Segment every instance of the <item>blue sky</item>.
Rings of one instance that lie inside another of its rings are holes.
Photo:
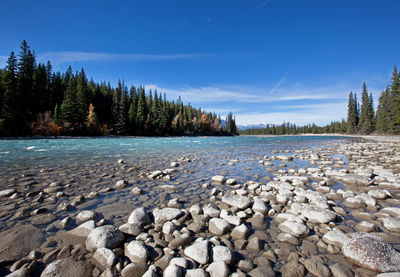
[[[126,84],[141,85],[166,93],[171,100],[181,95],[184,102],[224,115],[231,110],[236,116],[238,124],[291,122],[299,124],[311,123],[324,124],[346,117],[347,99],[349,91],[360,92],[364,80],[377,101],[380,93],[388,83],[394,64],[400,65],[399,36],[400,1],[394,0],[237,0],[188,0],[108,1],[102,0],[78,1],[74,0],[62,1],[0,0],[0,63],[3,68],[7,57],[12,50],[18,51],[20,42],[25,38],[36,53],[38,61],[51,60],[55,70],[65,71],[70,64],[75,70],[83,67],[88,75],[98,81],[106,80],[116,84],[119,78],[124,79]]]

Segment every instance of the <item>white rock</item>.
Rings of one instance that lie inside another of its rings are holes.
[[[237,207],[237,208],[241,209],[245,209],[250,206],[250,202],[251,203],[249,198],[245,196],[235,195],[229,193],[225,193],[223,197],[222,198],[222,202],[223,202],[231,206]]]
[[[150,179],[155,179],[160,176],[162,175],[162,171],[158,170],[151,172],[147,177]]]
[[[207,206],[203,208],[203,211],[204,215],[207,215],[211,217],[219,217],[220,213],[220,210],[217,209],[210,204],[207,205]]]
[[[372,190],[368,191],[368,193],[367,194],[376,199],[378,199],[382,200],[387,198],[387,197],[391,196],[390,192],[389,192],[386,190],[382,190],[376,189],[378,190]]]
[[[206,277],[209,275],[201,268],[197,268],[199,269],[194,269],[186,270],[186,274],[185,277]]]
[[[188,266],[188,262],[185,258],[179,257],[175,257],[170,260],[169,265],[170,265],[174,264],[186,269]]]
[[[229,269],[225,262],[219,261],[221,262],[214,262],[209,265],[206,270],[209,273],[211,277],[227,277],[229,274]]]
[[[132,224],[136,224],[138,225],[142,224],[146,225],[150,223],[150,219],[147,213],[144,208],[140,207],[140,208],[135,209],[130,215],[128,219],[128,223]]]
[[[233,257],[232,253],[229,248],[225,246],[217,245],[212,248],[212,254],[213,262],[217,262],[222,261],[229,265],[230,264],[233,262]]]
[[[153,210],[153,214],[155,219],[155,223],[158,224],[162,224],[167,221],[170,221],[179,217],[183,215],[183,213],[181,210],[174,208],[167,208],[159,209],[157,208]]]
[[[171,265],[170,265],[165,269],[163,273],[163,277],[178,277],[183,276],[183,268],[177,265],[173,264]]]
[[[393,216],[400,217],[400,208],[398,207],[388,207],[381,209],[380,212],[386,213]]]
[[[388,230],[394,232],[400,232],[400,221],[396,219],[391,217],[386,217],[388,218],[381,218],[379,219],[383,222],[383,226]]]
[[[136,224],[126,223],[122,225],[117,228],[123,233],[131,235],[135,235],[136,236],[140,234],[141,232],[141,228]]]
[[[141,276],[143,277],[157,277],[157,267],[155,265],[151,265],[147,271]]]
[[[291,221],[300,223],[304,223],[302,219],[299,217],[293,214],[285,213],[281,213],[277,215],[276,215],[275,219],[280,223],[284,222],[285,221]]]
[[[109,249],[102,247],[96,250],[93,256],[93,258],[97,260],[99,263],[107,268],[114,266],[117,260],[117,257],[114,252]]]
[[[0,191],[0,197],[8,197],[15,193],[17,191],[14,189],[8,189]]]
[[[168,221],[163,224],[162,232],[166,235],[171,234],[177,229],[177,227],[173,222],[169,221]]]
[[[336,213],[330,210],[317,207],[309,205],[305,205],[301,210],[301,214],[312,222],[315,223],[327,223],[335,220],[337,215],[336,214]]]
[[[212,182],[218,184],[223,184],[226,180],[226,178],[224,176],[218,175],[217,176],[213,176],[212,178]]]
[[[124,239],[124,235],[115,226],[109,225],[98,227],[92,230],[89,234],[86,240],[86,248],[90,251],[103,247],[107,248],[112,249],[119,245]]]
[[[128,182],[124,180],[118,180],[114,186],[112,186],[116,189],[121,189],[125,188],[128,184]]]
[[[363,193],[354,197],[359,199],[364,203],[369,206],[375,206],[376,204],[376,200],[371,196],[367,194]]]
[[[92,230],[95,229],[95,222],[96,221],[92,220],[84,223],[73,229],[68,232],[69,234],[81,237],[87,237]]]
[[[142,193],[142,189],[138,188],[140,187],[135,187],[133,188],[132,188],[131,192],[136,195],[141,195]]]
[[[149,255],[149,252],[141,241],[134,240],[125,245],[125,248],[124,255],[130,259],[132,263],[146,263]]]
[[[229,223],[227,220],[218,218],[212,218],[209,222],[209,231],[216,235],[221,236],[228,232],[229,230]]]
[[[238,182],[236,181],[238,180],[231,178],[225,181],[227,182],[224,182],[228,185],[234,185]]]
[[[223,209],[220,214],[220,218],[224,219],[230,223],[231,224],[237,226],[241,224],[242,220],[242,218],[238,216],[236,216],[229,214],[227,210]]]
[[[351,240],[350,239],[350,238],[343,233],[343,232],[336,228],[326,233],[322,238],[322,239],[325,243],[334,245],[338,247],[342,247],[343,244]]]
[[[85,222],[91,220],[95,220],[97,218],[98,214],[94,211],[88,210],[83,210],[85,211],[81,211],[76,217],[77,221],[81,222]]]
[[[234,238],[238,239],[242,239],[246,238],[249,233],[249,230],[247,226],[243,224],[237,226],[232,230],[231,235]]]
[[[188,247],[184,250],[184,254],[188,257],[192,259],[200,264],[207,264],[209,260],[208,249],[209,241],[207,240],[203,240],[205,241],[198,242]]]
[[[199,215],[201,213],[201,209],[199,205],[195,204],[196,205],[191,206],[189,210],[189,211],[192,216]]]
[[[256,199],[253,204],[252,209],[257,212],[259,212],[263,214],[267,214],[268,212],[268,207],[265,201],[264,201],[260,199]]]
[[[307,235],[309,233],[309,229],[304,224],[297,222],[290,221],[286,221],[278,225],[278,228],[282,231],[290,234],[296,237],[299,237]]]

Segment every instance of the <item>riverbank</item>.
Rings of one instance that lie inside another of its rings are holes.
[[[190,276],[276,276],[302,276],[309,274],[320,276],[375,276],[378,272],[399,271],[400,227],[400,178],[400,141],[378,137],[364,137],[353,140],[329,141],[310,147],[289,141],[266,153],[257,148],[258,152],[232,150],[210,154],[203,150],[174,158],[166,153],[164,158],[134,161],[127,158],[115,159],[113,164],[102,164],[100,159],[88,166],[83,163],[61,168],[26,170],[10,176],[2,188],[0,210],[2,237],[0,244],[0,260],[3,273],[50,276],[66,275],[85,276],[142,276],[179,276],[183,274]],[[368,236],[356,234],[367,231]]]

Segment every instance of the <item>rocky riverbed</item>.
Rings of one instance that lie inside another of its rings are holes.
[[[360,138],[343,142],[331,143],[311,148],[293,147],[267,153],[248,153],[246,158],[232,155],[220,156],[198,153],[172,158],[167,156],[156,163],[121,159],[109,164],[96,161],[89,166],[82,164],[50,168],[10,170],[0,192],[0,267],[0,275],[19,276],[272,276],[397,276],[384,274],[390,272],[400,272],[400,140],[396,138]]]

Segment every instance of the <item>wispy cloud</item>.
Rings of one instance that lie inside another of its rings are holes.
[[[246,125],[258,123],[265,123],[280,124],[284,121],[294,123],[298,125],[303,125],[313,123],[320,125],[326,124],[333,120],[340,120],[346,116],[347,102],[339,102],[337,103],[329,103],[314,105],[309,105],[292,107],[292,111],[264,113],[250,113],[236,114],[236,122],[240,125]]]
[[[281,101],[310,100],[338,100],[347,98],[348,90],[344,90],[336,87],[310,88],[306,88],[300,85],[295,85],[288,87],[275,89],[276,93],[271,95],[264,93],[270,89],[261,87],[219,86],[189,87],[164,87],[153,84],[149,84],[145,87],[151,89],[156,89],[161,92],[165,92],[169,97],[176,98],[181,96],[183,101],[189,101],[193,103],[221,103],[225,102],[248,103],[269,103]]]
[[[258,7],[259,8],[263,8],[272,0],[265,0],[261,1],[261,2]]]
[[[290,69],[288,69],[285,73],[281,79],[272,89],[269,94],[271,95],[272,94],[284,83],[289,73]]]
[[[195,59],[213,56],[212,54],[196,53],[174,54],[124,54],[110,53],[94,52],[72,51],[63,51],[59,52],[50,52],[42,53],[38,55],[38,60],[43,61],[51,60],[54,63],[82,62],[99,61],[151,61],[174,60],[191,59]]]

